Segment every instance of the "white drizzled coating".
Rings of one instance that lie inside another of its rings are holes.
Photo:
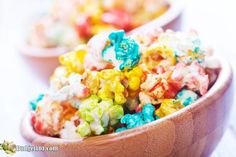
[[[37,109],[35,113],[35,123],[36,131],[39,131],[39,133],[47,135],[52,135],[50,136],[56,135],[58,134],[63,125],[63,121],[61,120],[63,115],[63,108],[60,104],[56,102],[52,102],[49,98],[45,96],[42,101],[39,102],[38,105]],[[37,129],[37,125],[41,125],[40,129]]]
[[[77,128],[74,124],[74,122],[70,121],[66,121],[64,125],[64,127],[60,132],[60,138],[67,139],[74,139],[81,138],[79,134],[77,133],[76,132],[76,128]]]
[[[186,54],[189,50],[194,51],[196,47],[199,48],[201,54],[202,52],[203,54],[203,48],[200,41],[198,36],[196,32],[195,31],[181,32],[174,32],[169,30],[164,33],[160,34],[160,35],[158,39],[158,45],[163,45],[167,46],[173,50],[174,50],[177,56],[181,56],[186,55]]]
[[[54,101],[64,101],[69,100],[73,98],[77,98],[80,99],[85,97],[88,96],[89,92],[89,90],[86,86],[81,83],[81,75],[73,73],[68,78],[64,78],[62,77],[57,80],[51,82],[51,89],[49,94],[51,99]]]
[[[203,67],[196,61],[195,61],[190,64],[192,65],[187,66],[182,63],[177,64],[175,68],[171,77],[174,80],[181,82],[183,88],[185,86],[189,89],[193,91],[200,91],[200,94],[203,95],[207,92],[209,83],[209,79],[205,72]]]
[[[104,54],[103,58],[109,60],[109,62],[111,62],[114,67],[114,69],[118,70],[121,68],[119,68],[122,63],[122,60],[117,60],[116,58],[116,54],[113,52],[115,52],[114,48],[115,47],[111,48],[105,53]]]
[[[154,29],[148,30],[144,30],[144,31],[140,33],[141,32],[134,32],[131,36],[131,38],[135,39],[135,41],[139,44],[140,48],[140,52],[144,52],[147,47],[149,46],[158,39],[158,37],[162,32],[163,34],[163,29],[161,28],[156,28]]]
[[[103,69],[107,66],[108,62],[103,59],[101,53],[102,55],[102,51],[106,45],[106,44],[108,37],[108,33],[102,33],[97,35],[96,35],[92,38],[89,41],[87,45],[88,47],[88,53],[85,57],[85,61],[84,64],[85,68],[91,69],[95,67],[98,69]]]

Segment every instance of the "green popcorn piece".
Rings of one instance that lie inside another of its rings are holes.
[[[109,110],[109,117],[112,119],[120,119],[124,114],[123,107],[120,105],[113,105],[115,106],[111,106]]]
[[[87,111],[86,111],[84,115],[86,117],[84,119],[88,122],[93,122],[94,120],[93,114],[91,112]]]
[[[101,121],[95,121],[91,123],[90,122],[90,126],[92,131],[95,135],[99,135],[103,133],[105,129],[103,127],[101,124]]]
[[[89,136],[91,133],[91,131],[89,123],[85,122],[84,122],[78,126],[76,132],[79,133],[80,136],[83,137]]]
[[[102,117],[101,119],[101,123],[104,128],[106,128],[108,126],[109,122],[109,114],[106,112],[105,112]]]
[[[111,119],[110,122],[111,127],[112,126],[116,125],[119,121],[119,119]]]
[[[94,113],[94,117],[98,119],[101,119],[103,114],[103,109],[99,106],[97,107],[91,112]]]
[[[107,111],[113,104],[113,100],[111,99],[104,99],[106,100],[102,100],[99,104],[100,107],[105,111]]]
[[[93,134],[95,135],[99,135],[103,133],[108,130],[109,125],[114,125],[118,123],[120,118],[124,115],[123,107],[114,103],[112,99],[102,99],[95,95],[93,95],[88,98],[82,101],[80,105],[79,112],[81,119],[89,125],[91,133],[89,134],[81,134],[84,136],[88,136]],[[80,125],[84,125],[83,123]]]
[[[99,97],[95,95],[91,95],[90,97],[82,101],[82,102],[79,109],[80,109],[80,110],[84,108],[88,109],[92,109],[95,108],[100,100],[100,98]]]

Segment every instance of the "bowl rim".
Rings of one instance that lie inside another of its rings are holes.
[[[156,28],[157,27],[162,27],[166,25],[177,18],[180,14],[184,8],[186,1],[187,0],[167,0],[169,7],[167,11],[160,16],[150,21],[145,24],[135,28],[127,33],[130,34],[147,28],[148,27]],[[43,48],[37,47],[32,46],[26,43],[22,43],[24,44],[17,46],[17,48],[22,54],[30,57],[41,58],[52,58],[57,57],[63,54],[68,51],[72,50],[74,50],[69,48],[63,47]]]
[[[152,128],[162,123],[167,120],[170,120],[175,119],[188,113],[187,111],[191,112],[192,111],[196,110],[202,107],[205,107],[220,98],[223,94],[229,87],[232,81],[233,76],[233,72],[231,67],[228,61],[222,57],[217,57],[217,59],[219,59],[221,67],[216,81],[214,84],[205,95],[200,98],[194,103],[178,111],[167,116],[149,123],[142,126],[141,126],[124,131],[116,133],[112,133],[103,135],[89,137],[85,138],[73,139],[65,139],[46,136],[41,135],[36,133],[33,128],[30,121],[31,117],[31,112],[27,111],[21,122],[21,132],[24,138],[30,142],[32,142],[35,140],[39,141],[43,141],[47,143],[59,144],[66,143],[68,144],[73,143],[84,142],[87,144],[92,143],[90,144],[95,144],[95,143],[99,144],[114,141],[139,134],[148,130],[148,128]],[[211,97],[215,95],[214,99]]]

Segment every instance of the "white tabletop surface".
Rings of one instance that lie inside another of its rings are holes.
[[[0,0],[0,101],[0,141],[1,143],[4,139],[12,141],[19,145],[26,145],[27,143],[22,137],[19,130],[19,125],[22,117],[28,106],[27,106],[29,99],[35,97],[39,93],[45,91],[47,87],[37,76],[36,72],[32,70],[19,54],[16,48],[22,40],[27,23],[32,15],[38,12],[43,12],[42,8],[48,5],[48,0]],[[186,7],[183,13],[182,20],[183,25],[182,30],[185,30],[193,28],[198,31],[204,43],[214,48],[215,52],[229,59],[233,67],[236,67],[236,4],[236,0],[226,0],[222,1],[210,0],[192,0],[187,2]],[[229,127],[215,151],[213,152],[212,157],[234,157],[236,153],[236,106],[232,110],[232,114],[229,123]],[[19,152],[13,156],[20,157],[30,157],[34,154],[26,152]],[[0,152],[0,156],[6,156],[1,150]]]

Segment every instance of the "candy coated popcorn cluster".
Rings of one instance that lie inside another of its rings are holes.
[[[141,126],[171,114],[193,103],[202,96],[206,94],[209,89],[209,85],[214,83],[217,76],[217,72],[220,67],[216,59],[210,55],[207,49],[203,47],[198,36],[195,31],[183,32],[164,31],[160,29],[156,29],[149,33],[143,33],[126,36],[124,31],[119,31],[99,34],[91,39],[87,45],[82,45],[73,51],[63,55],[59,59],[61,65],[55,71],[50,81],[50,87],[49,91],[41,95],[30,103],[32,110],[32,124],[36,132],[43,135],[71,139],[99,135],[115,132],[119,132]]]
[[[166,0],[128,0],[130,1],[122,0],[54,0],[51,7],[47,13],[33,24],[30,29],[28,37],[28,44],[35,47],[46,48],[58,47],[62,47],[70,49],[75,47],[78,44],[86,43],[92,36],[98,33],[108,31],[120,29],[124,29],[125,31],[129,31],[136,27],[140,26],[160,16],[168,10],[169,6],[169,2]]]

